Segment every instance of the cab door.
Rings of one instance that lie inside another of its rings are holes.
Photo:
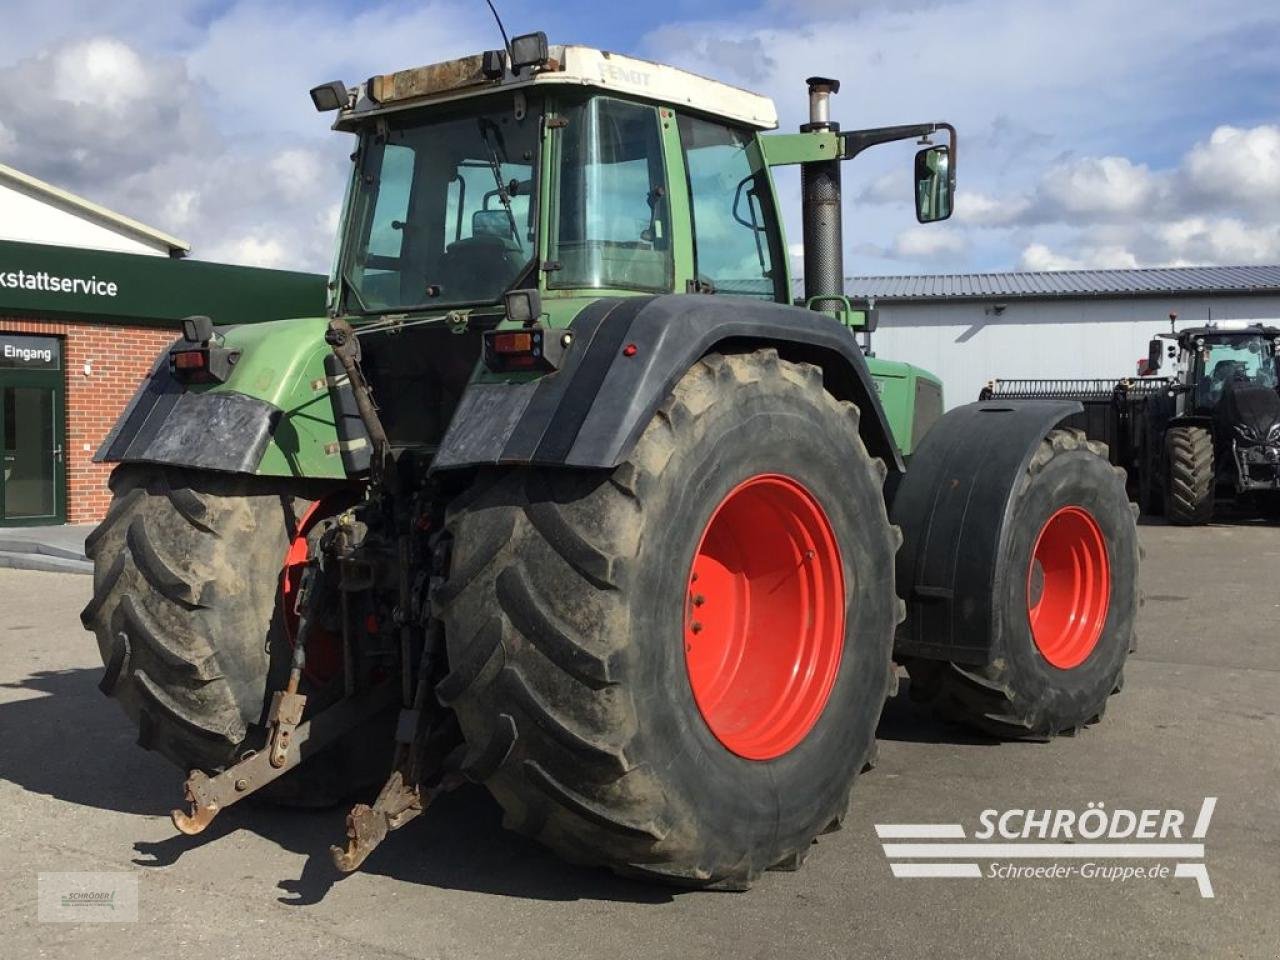
[[[678,117],[678,131],[687,179],[693,240],[694,276],[698,292],[743,296],[786,303],[792,299],[787,288],[787,273],[771,182],[752,131],[704,118],[682,114]]]

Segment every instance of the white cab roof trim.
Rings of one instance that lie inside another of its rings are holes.
[[[368,100],[369,82],[356,89],[356,106],[341,110],[333,126],[337,129],[352,129],[364,119],[431,104],[449,103],[497,92],[553,85],[588,86],[679,107],[683,106],[760,129],[775,129],[778,125],[777,109],[769,98],[677,68],[583,46],[555,45],[548,47],[553,67],[534,72],[522,71],[517,77],[508,73],[500,80],[477,82],[472,79],[431,92],[378,102]],[[442,64],[391,73],[375,79],[394,82],[395,78],[438,67],[448,67],[464,61],[450,61]]]
[[[552,56],[560,61],[561,70],[537,73],[533,83],[575,83],[620,91],[631,95],[674,105],[686,105],[699,111],[739,121],[759,129],[775,129],[778,124],[776,108],[769,98],[680,69],[640,59],[581,46],[567,45],[552,49]]]

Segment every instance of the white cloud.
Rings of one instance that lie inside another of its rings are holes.
[[[1280,224],[1250,224],[1233,217],[1191,217],[1156,226],[1152,231],[1152,237],[1168,258],[1186,262],[1228,264],[1254,264],[1268,262],[1280,262]]]
[[[897,235],[890,250],[890,255],[895,258],[910,260],[948,259],[956,257],[966,252],[968,245],[966,238],[956,231],[940,226],[927,226],[922,225],[908,228]]]
[[[1030,205],[1028,200],[1020,197],[1008,198],[999,198],[977,191],[959,190],[956,195],[954,217],[957,224],[984,227],[1001,227],[1016,223],[1025,215]]]
[[[276,187],[285,198],[296,201],[312,199],[315,183],[326,180],[326,159],[319,151],[296,148],[280,151],[269,160],[268,167],[275,181]]]
[[[646,45],[666,59],[694,52],[716,66],[718,75],[726,71],[733,76],[727,78],[752,83],[767,80],[776,65],[759,36],[751,36],[739,39],[703,36],[699,30],[676,25],[666,25],[657,29],[646,38]]]
[[[857,202],[877,204],[906,204],[911,202],[911,186],[909,176],[910,172],[905,170],[886,171],[864,186],[857,196]]]
[[[151,76],[141,57],[125,43],[110,37],[97,37],[61,48],[50,58],[51,72],[50,94],[53,98],[77,105],[92,106],[116,113],[149,96]]]
[[[217,245],[212,248],[213,258],[252,266],[268,268],[279,268],[287,265],[289,258],[286,248],[275,238],[251,235],[238,238],[230,242]]]
[[[1080,215],[1098,217],[1139,215],[1150,210],[1159,186],[1148,167],[1119,156],[1105,156],[1100,158],[1083,158],[1057,165],[1047,172],[1041,182],[1039,190],[1041,197],[1064,216]]]
[[[1087,247],[1072,256],[1053,251],[1043,243],[1031,243],[1022,252],[1018,269],[1033,271],[1083,270],[1090,269],[1132,269],[1142,265],[1133,253],[1120,246]]]
[[[1207,142],[1197,144],[1186,157],[1183,168],[1190,188],[1206,197],[1220,201],[1251,206],[1280,204],[1280,126],[1265,124],[1247,130],[1232,126],[1221,126],[1214,130]]]
[[[199,208],[200,196],[196,190],[189,189],[175,191],[168,196],[162,209],[165,222],[173,229],[182,230],[191,225]]]

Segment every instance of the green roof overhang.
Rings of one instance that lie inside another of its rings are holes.
[[[171,327],[184,316],[206,314],[218,325],[253,323],[292,317],[324,315],[326,307],[326,278],[320,275],[238,266],[190,260],[0,240],[0,315],[43,317]]]

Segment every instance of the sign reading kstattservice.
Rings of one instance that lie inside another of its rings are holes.
[[[26,290],[36,292],[66,293],[105,297],[116,297],[118,293],[118,284],[113,281],[99,279],[96,275],[87,278],[54,275],[44,271],[15,270],[0,273],[0,289]]]

